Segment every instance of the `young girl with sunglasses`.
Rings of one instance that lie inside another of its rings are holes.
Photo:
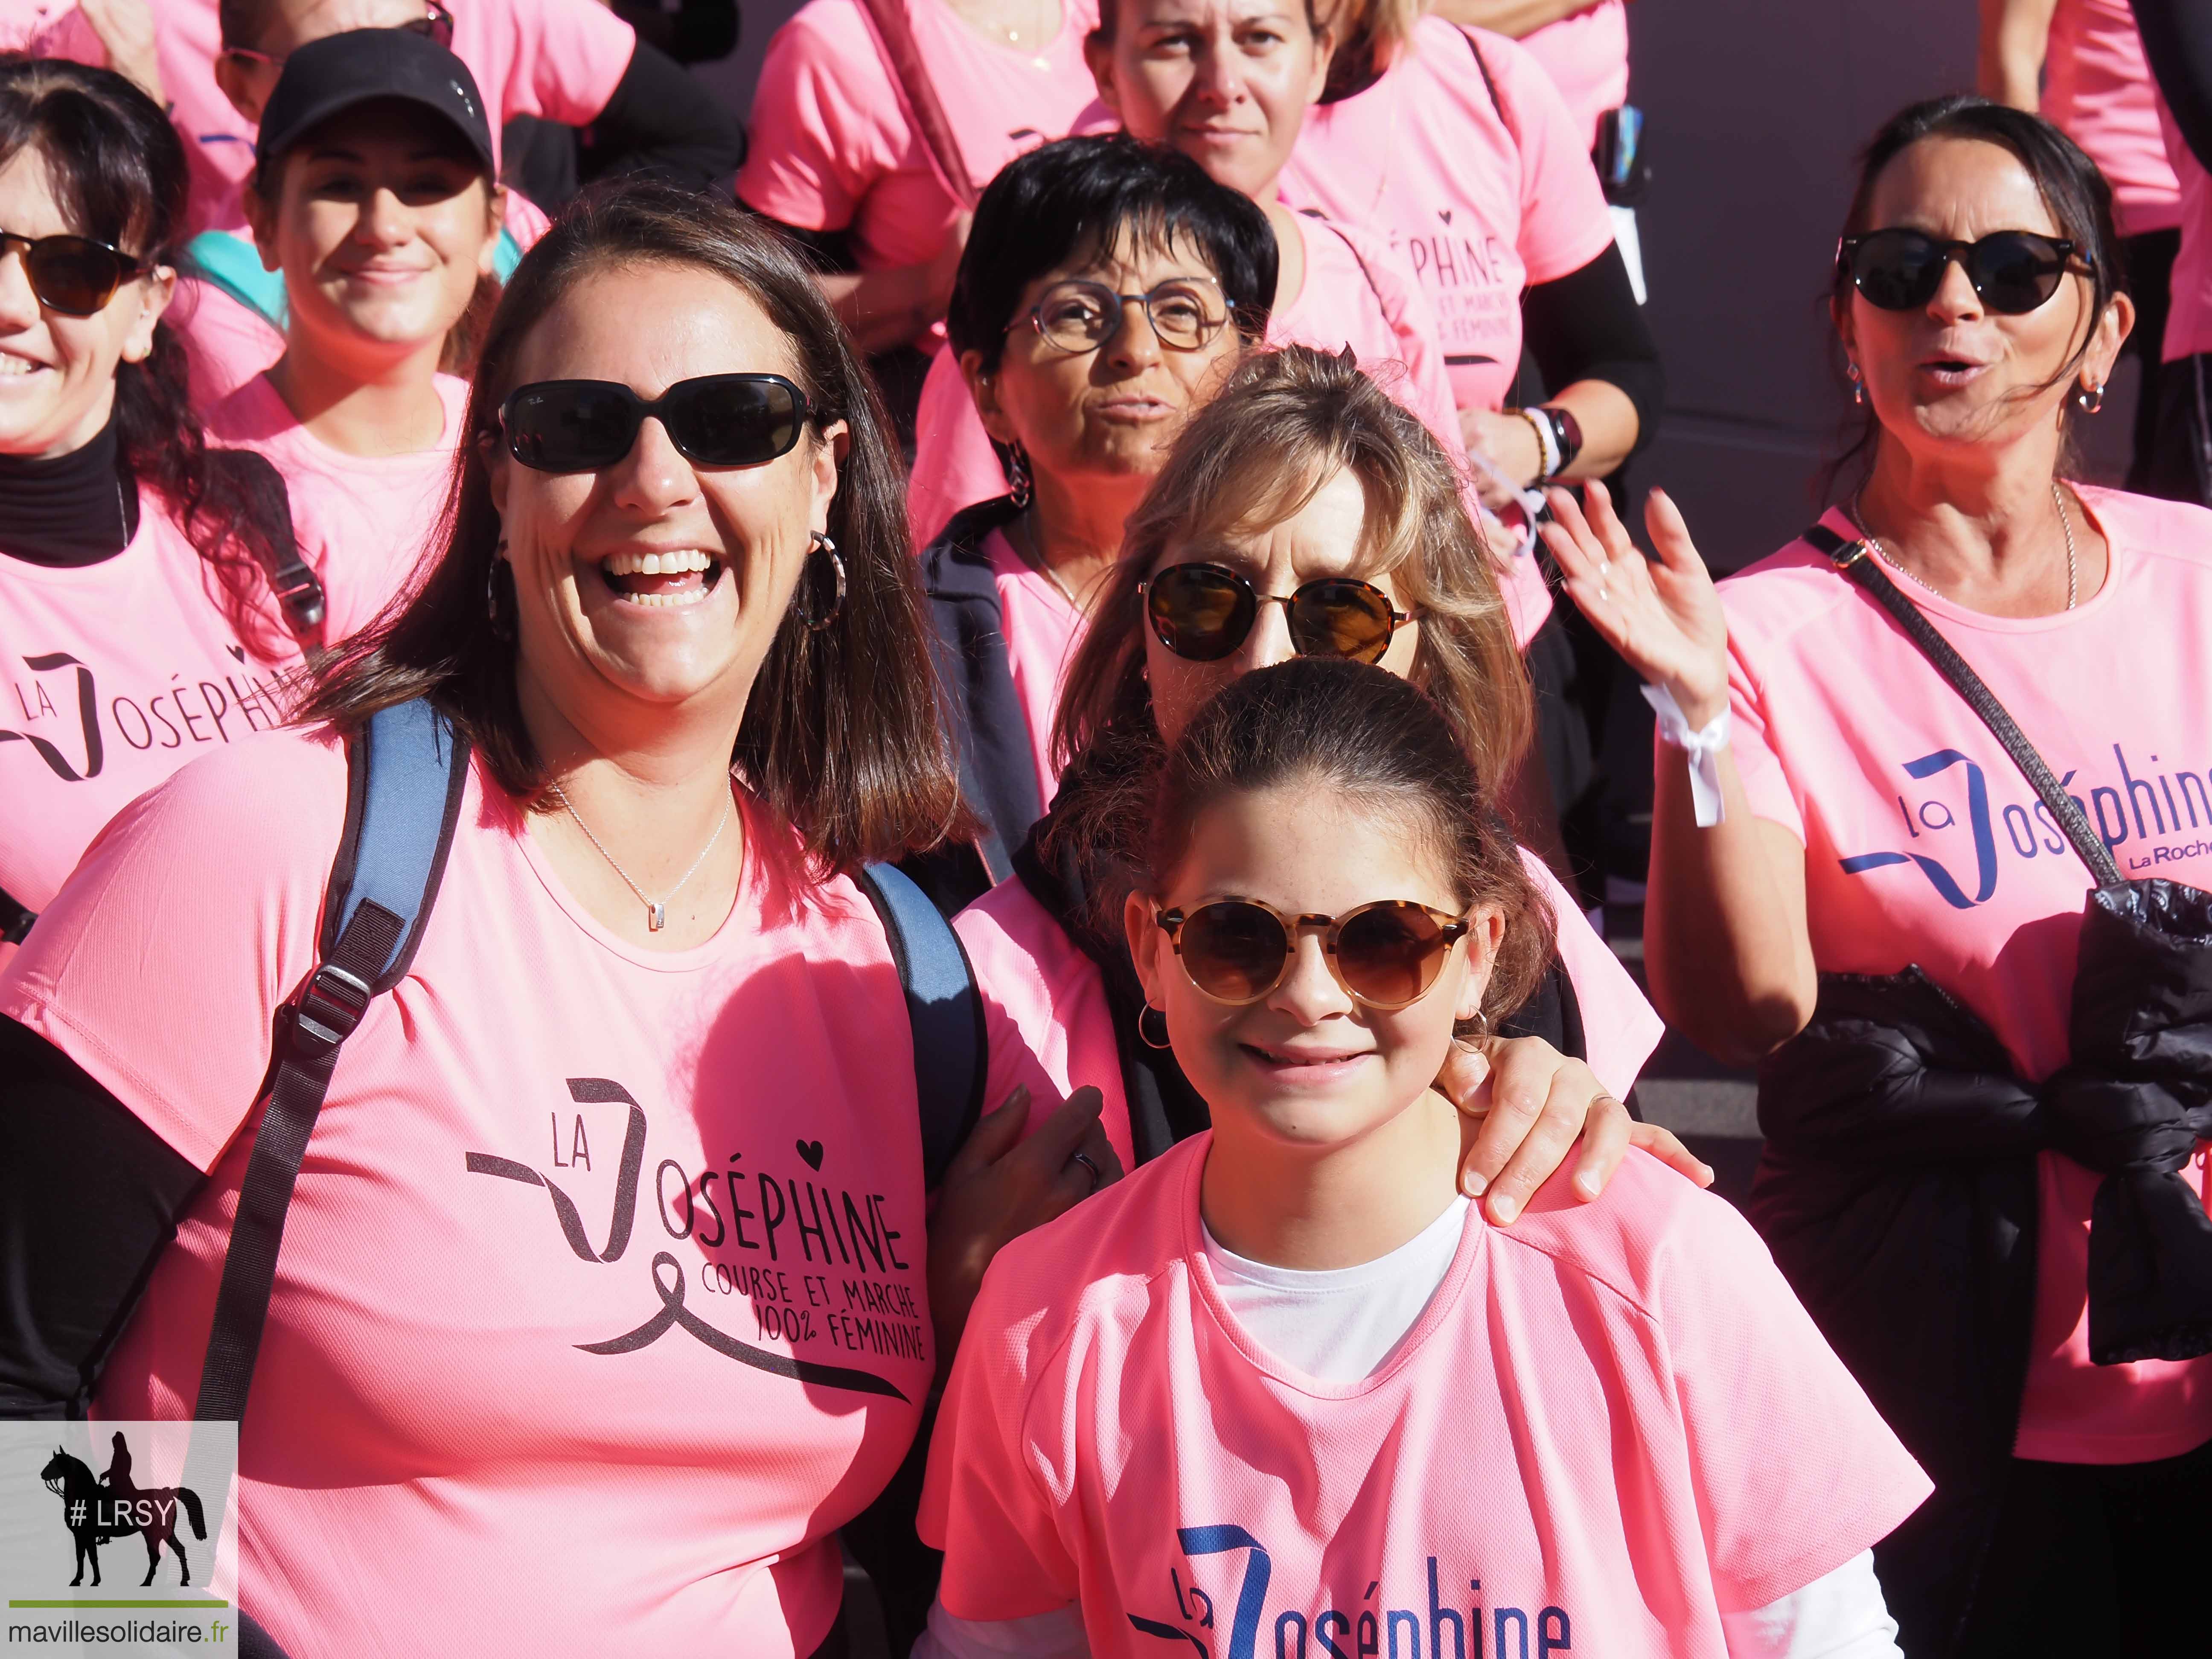
[[[460,59],[419,33],[377,28],[325,38],[292,53],[263,113],[258,164],[246,200],[262,264],[283,274],[288,300],[285,355],[209,414],[209,430],[225,442],[260,450],[286,477],[301,537],[324,566],[342,568],[387,594],[405,585],[434,535],[465,427],[468,382],[442,367],[465,368],[472,325],[478,331],[497,295],[493,264],[506,193],[494,177],[490,133],[474,80]],[[356,619],[333,618],[333,639]]]
[[[1149,1006],[1212,1113],[1212,1127],[1069,1215],[1006,1247],[988,1273],[957,1360],[933,1443],[921,1524],[948,1552],[927,1659],[1162,1654],[1185,1643],[1218,1655],[1601,1653],[1616,1656],[1895,1655],[1867,1550],[1925,1497],[1929,1486],[1822,1341],[1735,1211],[1636,1156],[1592,1207],[1549,1186],[1511,1231],[1492,1229],[1450,1180],[1468,1125],[1431,1085],[1456,1035],[1517,1006],[1548,956],[1548,915],[1450,726],[1422,693],[1380,669],[1304,657],[1244,676],[1199,713],[1142,803],[1151,835],[1123,923]]]
[[[69,62],[0,63],[0,956],[9,951],[112,813],[193,757],[271,729],[286,717],[280,678],[301,656],[266,574],[293,546],[282,481],[257,458],[209,451],[188,406],[182,347],[165,322],[184,230],[187,176],[182,146],[158,106],[120,75]],[[322,595],[334,613],[374,609],[338,572]]]
[[[2052,1652],[2166,1646],[2172,1584],[2212,1547],[2212,1226],[2204,1217],[2205,1084],[2172,1073],[2203,1041],[2147,976],[2099,967],[2083,907],[2150,877],[2175,915],[2212,883],[2212,673],[2203,646],[2212,602],[2212,514],[2071,481],[2069,428],[2095,414],[2130,323],[2103,177],[2068,138],[2030,114],[1958,97],[1909,107],[1875,134],[1842,232],[1831,311],[1866,419],[1849,495],[1802,538],[1715,590],[1678,512],[1655,491],[1646,520],[1661,562],[1649,565],[1595,491],[1585,513],[1559,491],[1552,541],[1577,601],[1644,680],[1672,697],[1659,759],[1646,954],[1653,994],[1672,1024],[1708,1051],[1760,1069],[1765,1154],[1751,1211],[1808,1307],[1938,1486],[1938,1497],[1878,1553],[1885,1589],[1915,1655]],[[2046,797],[1901,620],[1923,621],[1982,682],[2051,770]],[[2124,1099],[2135,1127],[2069,1133],[2068,1099]],[[2075,848],[2098,843],[2122,878],[2091,874]],[[2129,1224],[2150,1212],[2167,1217],[2154,1243]],[[2115,1341],[2108,1320],[2144,1333]]]

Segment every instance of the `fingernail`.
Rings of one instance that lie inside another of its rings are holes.
[[[1601,1184],[1593,1175],[1577,1175],[1573,1183],[1577,1194],[1584,1199],[1595,1199],[1602,1190]]]
[[[1519,1211],[1519,1205],[1510,1194],[1499,1194],[1492,1200],[1489,1208],[1492,1219],[1500,1224],[1511,1223]]]
[[[1462,1188],[1467,1196],[1472,1199],[1479,1199],[1487,1188],[1487,1179],[1478,1172],[1469,1170],[1462,1177]]]

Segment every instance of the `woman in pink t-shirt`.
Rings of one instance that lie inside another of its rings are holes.
[[[262,263],[283,275],[288,314],[285,355],[209,414],[209,430],[224,441],[264,453],[285,477],[301,537],[325,567],[345,569],[368,606],[362,615],[326,617],[326,638],[343,640],[406,586],[432,542],[465,426],[467,381],[441,368],[461,368],[498,295],[493,266],[506,192],[497,185],[482,97],[465,64],[432,40],[405,30],[371,30],[325,38],[294,52],[263,114],[260,163],[249,184],[246,203]]]
[[[1036,1115],[1085,1085],[1103,1091],[1106,1132],[1124,1163],[1148,1162],[1205,1127],[1205,1106],[1147,1024],[1118,919],[1144,823],[1127,811],[1131,778],[1149,775],[1201,703],[1242,672],[1300,653],[1352,655],[1403,674],[1438,696],[1486,777],[1510,776],[1527,739],[1530,696],[1485,551],[1464,515],[1451,463],[1422,427],[1352,365],[1305,347],[1249,358],[1220,396],[1194,417],[1128,527],[1126,557],[1109,577],[1066,678],[1055,734],[1056,752],[1071,757],[1052,810],[1013,855],[1014,872],[955,920],[984,992],[992,1101],[1024,1089]],[[1488,1146],[1473,1164],[1496,1220],[1508,1220],[1591,1118],[1579,1174],[1595,1194],[1632,1127],[1617,1104],[1660,1036],[1659,1022],[1619,963],[1533,855],[1523,855],[1559,916],[1559,961],[1515,1030],[1586,1057],[1513,1109],[1498,1130],[1543,1106],[1552,1125],[1511,1169]],[[1485,1068],[1469,1063],[1443,1085],[1479,1110]],[[1662,1130],[1635,1125],[1638,1140],[1704,1174]]]
[[[1431,1085],[1459,1035],[1487,1031],[1530,994],[1550,953],[1546,903],[1495,819],[1496,799],[1442,711],[1401,678],[1371,666],[1309,657],[1247,674],[1195,714],[1154,787],[1132,781],[1145,855],[1121,919],[1150,1015],[1210,1112],[1209,1131],[1003,1252],[988,1273],[939,1417],[922,1504],[922,1534],[946,1551],[940,1597],[916,1659],[1156,1655],[1163,1641],[1228,1656],[1577,1652],[1672,1659],[1898,1653],[1868,1553],[1930,1490],[1732,1208],[1638,1158],[1589,1207],[1547,1188],[1516,1229],[1492,1229],[1449,1178],[1473,1127]]]
[[[0,1122],[0,1233],[30,1240],[0,1322],[0,1411],[173,1419],[192,1412],[275,1024],[315,969],[320,915],[347,817],[349,756],[375,714],[427,698],[470,751],[443,820],[450,846],[434,902],[338,1056],[284,1221],[234,1486],[240,1605],[295,1659],[374,1650],[403,1603],[439,1652],[843,1652],[839,1528],[872,1502],[905,1456],[950,1339],[933,1317],[921,1138],[900,970],[859,878],[864,865],[934,841],[956,817],[892,448],[864,369],[799,258],[750,217],[688,192],[641,183],[574,206],[520,266],[483,341],[453,525],[437,562],[408,605],[319,667],[306,726],[185,769],[111,827],[0,980],[0,1070],[15,1086]],[[1016,1231],[1065,1208],[1113,1158],[1094,1123],[1061,1145],[1058,1188],[1000,1205]],[[345,862],[370,869],[395,843],[365,832]]]
[[[182,345],[163,320],[180,256],[186,181],[182,149],[158,106],[121,76],[66,61],[0,63],[0,957],[53,896],[88,844],[117,811],[197,755],[270,729],[285,718],[282,678],[299,664],[305,615],[280,611],[267,574],[293,544],[281,482],[254,457],[209,451],[188,409]]]
[[[1684,1033],[1716,1054],[1762,1065],[1761,1118],[1769,1143],[1752,1211],[1816,1317],[1938,1484],[1938,1498],[1881,1553],[1884,1583],[1916,1655],[2161,1646],[2175,1583],[2212,1544],[2212,1227],[2203,1213],[2209,1079],[2185,1069],[2207,1047],[2190,998],[2112,957],[2106,915],[2141,903],[2185,918],[2212,888],[2212,679],[2203,644],[2212,614],[2212,513],[2069,483],[2064,441],[2076,413],[2094,410],[2130,325],[2104,180],[2071,142],[2033,115],[1963,97],[1910,107],[1875,136],[1844,226],[1831,304],[1850,378],[1868,407],[1861,483],[1814,532],[1715,592],[1674,507],[1656,494],[1646,518],[1662,562],[1647,566],[1595,491],[1587,523],[1562,491],[1551,542],[1585,611],[1645,678],[1668,696],[1660,750],[1647,955],[1655,998]],[[2053,775],[2044,793],[1897,618],[1929,624],[1992,693]]]

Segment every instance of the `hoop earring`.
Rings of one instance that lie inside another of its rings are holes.
[[[1856,362],[1853,362],[1847,364],[1847,375],[1851,384],[1853,405],[1858,407],[1863,407],[1866,402],[1865,388],[1862,373]]]
[[[1137,1033],[1141,1042],[1148,1048],[1157,1050],[1168,1050],[1172,1045],[1167,1036],[1167,1025],[1164,1011],[1153,1008],[1148,1003],[1140,1006],[1136,1021]],[[1163,1036],[1157,1041],[1151,1035],[1146,1024],[1147,1016],[1157,1016]]]
[[[2105,386],[2101,383],[2084,388],[2078,392],[2075,400],[2083,415],[2094,416],[2100,412],[2104,404]]]
[[[1010,486],[1009,495],[1016,511],[1026,510],[1033,498],[1033,480],[1025,449],[1018,442],[1011,447],[1007,465]]]
[[[506,556],[508,543],[502,538],[495,545],[494,556],[488,567],[486,584],[486,609],[492,635],[497,640],[508,642],[515,637],[514,608],[516,605],[512,568]],[[501,587],[501,577],[503,571],[507,579],[504,605]]]
[[[832,601],[826,613],[817,616],[811,613],[811,607],[797,604],[794,595],[794,611],[809,633],[820,634],[834,624],[842,613],[847,593],[846,570],[832,538],[822,532],[812,532],[809,546],[809,565],[817,552],[827,556],[832,572],[834,586]],[[802,591],[809,577],[804,572],[800,581]]]

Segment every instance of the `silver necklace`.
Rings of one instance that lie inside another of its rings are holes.
[[[1939,599],[1946,595],[1899,562],[1868,527],[1862,512],[1863,488],[1854,495],[1849,514],[1867,544],[1889,568]],[[2077,559],[2075,542],[2062,488],[2055,478],[2050,486],[2063,533],[2067,568],[2067,611],[2077,607]]]
[[[1030,562],[1052,583],[1079,617],[1087,615],[1085,606],[1046,558],[1040,538],[1036,532],[1032,509],[1024,512],[1021,522],[1024,539],[1029,543]]]
[[[647,908],[649,931],[662,931],[665,926],[665,904],[678,895],[698,871],[727,824],[734,797],[726,796],[724,811],[714,831],[693,864],[659,902],[653,901],[633,881],[574,809],[559,784],[556,781],[550,786],[564,809],[605,860]]]

